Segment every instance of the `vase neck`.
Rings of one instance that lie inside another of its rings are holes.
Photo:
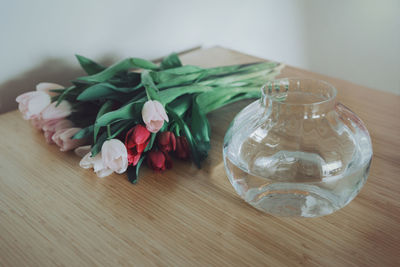
[[[329,111],[333,110],[336,103],[336,89],[331,85],[325,82],[311,79],[291,78],[287,78],[283,79],[271,81],[262,87],[262,103],[273,115],[285,118],[285,117],[290,116],[291,118],[302,119],[318,118],[326,115]]]

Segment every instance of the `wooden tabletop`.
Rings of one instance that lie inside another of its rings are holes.
[[[362,118],[371,134],[374,152],[370,175],[360,194],[346,207],[331,215],[320,218],[308,219],[277,218],[261,212],[248,205],[236,194],[225,173],[222,157],[222,144],[224,133],[235,114],[250,101],[237,103],[211,113],[209,117],[212,128],[212,148],[203,168],[199,171],[192,163],[175,160],[173,169],[160,174],[143,167],[141,171],[141,179],[137,185],[130,184],[124,175],[113,175],[100,180],[92,171],[81,169],[78,164],[80,159],[72,153],[61,153],[56,146],[47,146],[43,136],[22,119],[17,110],[0,116],[0,266],[52,266],[56,265],[75,266],[100,265],[110,266],[123,265],[147,266],[151,265],[168,266],[268,266],[287,265],[360,266],[400,266],[400,96],[375,90],[292,67],[285,67],[281,76],[311,77],[325,80],[337,87],[339,100]],[[182,56],[183,62],[207,67],[252,62],[260,59],[218,47],[188,53]]]

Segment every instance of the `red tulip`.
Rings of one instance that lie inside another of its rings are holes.
[[[172,168],[172,162],[168,154],[164,153],[161,151],[150,151],[147,155],[147,163],[149,167],[156,171],[165,171],[163,170],[168,169]]]
[[[144,126],[140,125],[136,125],[136,126],[129,130],[126,135],[125,141],[125,145],[127,149],[128,155],[128,161],[129,165],[135,166],[138,162],[140,158],[142,153],[148,144],[150,140],[150,132]]]
[[[176,140],[175,136],[172,132],[166,131],[161,133],[160,133],[157,138],[159,149],[160,147],[160,150],[166,153],[170,152],[171,151],[175,151],[176,149]]]
[[[177,157],[181,159],[188,159],[190,156],[190,148],[187,139],[183,136],[178,136],[176,140],[176,150],[175,152]]]

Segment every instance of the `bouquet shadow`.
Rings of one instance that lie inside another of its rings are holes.
[[[38,81],[56,81],[60,84],[70,84],[71,80],[86,74],[78,65],[71,63],[62,58],[55,57],[51,57],[45,59],[33,67],[16,75],[12,78],[0,84],[0,114],[13,110],[17,108],[17,104],[15,100],[17,96],[34,89]],[[115,61],[115,56],[111,55],[104,55],[99,61],[104,64],[110,64]]]

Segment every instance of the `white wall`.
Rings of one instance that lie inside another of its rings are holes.
[[[0,66],[0,100],[4,98],[1,92],[10,87],[28,87],[14,90],[29,90],[41,78],[56,78],[60,76],[53,74],[55,66],[52,62],[62,62],[59,72],[66,70],[75,64],[73,54],[78,53],[102,61],[107,57],[114,60],[130,56],[138,56],[150,59],[159,57],[174,51],[179,51],[199,45],[220,45],[263,57],[349,80],[371,87],[400,93],[400,12],[399,1],[394,0],[370,1],[342,0],[338,1],[316,0],[303,1],[291,0],[275,1],[269,0],[225,1],[209,0],[197,1],[171,0],[167,1],[143,0],[86,1],[82,0],[57,1],[52,0],[14,0],[0,3],[0,58],[2,62]],[[14,83],[10,81],[21,81],[21,75],[33,74],[40,67],[41,75],[28,75],[24,82]]]
[[[373,88],[385,90],[400,94],[400,0],[381,0],[377,1],[356,0],[346,1],[310,0],[305,2],[303,16],[305,20],[304,29],[305,53],[307,61],[303,64],[308,69],[347,80]]]
[[[60,1],[46,0],[32,1],[15,0],[5,4],[0,10],[0,31],[6,36],[1,45],[0,57],[8,64],[6,71],[0,72],[0,81],[26,68],[34,65],[47,57],[61,57],[71,60],[75,52],[95,58],[100,58],[106,54],[111,54],[118,57],[139,56],[147,58],[154,58],[162,56],[172,51],[177,51],[200,45],[220,44],[250,52],[255,51],[273,59],[286,61],[301,66],[303,55],[301,28],[297,21],[301,20],[299,4],[292,0],[278,1],[236,1],[218,1],[214,0],[192,1],[176,0],[162,1],[146,0],[84,1],[80,0]],[[288,18],[282,21],[282,15]]]

